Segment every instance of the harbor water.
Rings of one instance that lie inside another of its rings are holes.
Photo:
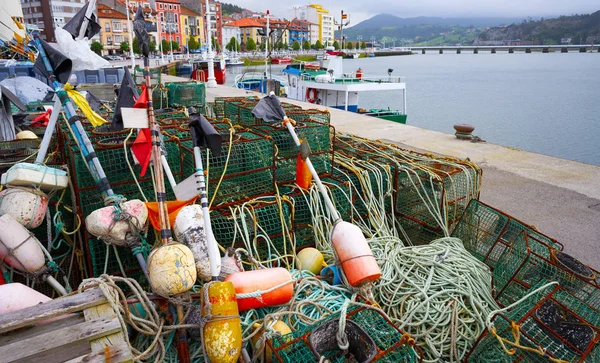
[[[388,69],[393,69],[392,76],[406,77],[407,86],[408,124],[445,133],[453,133],[453,123],[470,123],[476,127],[474,134],[489,142],[548,155],[600,166],[600,128],[597,123],[600,118],[600,53],[553,53],[549,54],[499,53],[462,54],[448,53],[442,55],[433,52],[424,55],[365,58],[344,60],[344,72],[351,72],[360,67],[368,75],[374,74],[387,76]],[[362,93],[359,98],[359,106],[365,108],[401,108],[401,90],[381,93]],[[264,67],[255,67],[231,69],[227,82],[232,84],[235,74],[245,71],[263,71]],[[272,73],[281,75],[282,66],[272,65]]]

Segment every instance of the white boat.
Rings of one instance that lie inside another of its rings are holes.
[[[230,57],[225,59],[226,65],[229,67],[234,67],[243,66],[244,64],[245,63],[238,58],[236,57]]]
[[[406,123],[406,85],[403,77],[392,76],[393,70],[388,68],[388,74],[384,76],[366,76],[360,68],[351,73],[343,73],[341,56],[331,56],[327,68],[317,65],[302,63],[288,65],[282,72],[287,75],[287,97],[293,99],[348,111],[361,113],[402,123]],[[402,90],[403,98],[401,103],[403,104],[402,110],[378,109],[363,109],[358,106],[360,92],[387,91]]]

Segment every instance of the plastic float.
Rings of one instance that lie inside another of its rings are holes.
[[[262,327],[259,332],[251,338],[252,347],[253,351],[258,352],[263,352],[259,356],[259,361],[262,361],[266,363],[271,363],[273,360],[273,353],[272,349],[268,346],[265,347],[265,341],[261,338],[264,333]],[[270,323],[268,328],[275,332],[281,335],[285,335],[292,332],[289,326],[281,320],[277,320],[274,324],[270,325]],[[260,326],[257,322],[253,327],[254,329],[258,329]]]
[[[315,248],[309,247],[303,249],[297,253],[296,260],[296,264],[298,269],[303,270],[307,270],[311,272],[316,275],[319,275],[322,269],[327,266],[324,261],[324,258],[321,252]]]
[[[0,260],[4,261],[9,265],[24,272],[37,275],[44,274],[45,262],[44,252],[39,241],[23,226],[8,213],[0,217]],[[44,276],[46,281],[62,295],[66,295],[67,293],[63,286],[58,283],[50,274]]]
[[[173,229],[177,240],[189,247],[192,252],[195,261],[197,272],[197,277],[204,281],[211,281],[211,270],[208,252],[207,242],[205,232],[205,226],[202,209],[200,205],[194,204],[182,208],[176,217]]]
[[[191,289],[196,281],[197,276],[192,251],[185,245],[178,243],[169,243],[158,248],[152,251],[148,258],[147,264],[148,274],[153,291],[162,296],[174,296],[186,292]]]
[[[41,225],[44,221],[48,205],[48,197],[41,191],[30,188],[9,187],[0,192],[0,215],[9,214],[25,227],[31,229],[36,228]]]
[[[334,229],[331,234],[331,242],[337,259],[341,261],[343,272],[352,276],[348,280],[349,284],[354,287],[377,280],[381,275],[380,269],[360,228],[342,220],[312,163],[307,152],[309,148],[302,145],[294,129],[295,121],[288,118],[278,98],[271,92],[269,96],[262,98],[251,112],[254,116],[262,119],[266,122],[273,122],[282,121],[288,130],[295,144],[299,147],[304,160],[322,196],[334,222]],[[360,266],[360,270],[346,270]],[[360,259],[360,263],[351,262],[355,259]],[[342,265],[346,261],[346,268]],[[346,239],[352,240],[350,244]]]
[[[232,282],[211,282],[208,286],[208,297],[210,305],[210,312],[207,311],[203,312],[205,316],[210,315],[214,317],[231,317],[211,319],[204,327],[203,335],[207,357],[209,362],[230,363],[236,363],[241,355],[242,338],[241,321],[239,316],[238,305],[236,299],[236,291]],[[203,303],[204,310],[207,308],[207,304]]]
[[[227,277],[225,281],[233,283],[236,291],[239,309],[241,311],[285,304],[291,300],[293,295],[293,287],[294,281],[289,271],[281,267],[272,268],[234,273]]]
[[[123,246],[127,244],[126,238],[131,230],[130,221],[137,224],[138,229],[142,229],[148,217],[148,211],[144,203],[140,200],[134,199],[123,203],[121,213],[125,213],[131,219],[115,220],[115,208],[111,206],[98,209],[88,215],[85,221],[88,232],[97,237],[105,239],[118,246]]]
[[[68,176],[66,171],[41,165],[26,163],[20,163],[13,166],[4,173],[2,174],[1,181],[2,185],[29,187],[33,186],[38,187],[42,190],[48,192],[54,190],[60,190],[65,189],[68,185]]]
[[[52,300],[52,299],[29,287],[20,283],[9,283],[11,284],[0,285],[0,315],[12,312],[19,310]]]

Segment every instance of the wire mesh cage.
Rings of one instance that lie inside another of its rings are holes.
[[[177,106],[194,107],[204,107],[206,104],[206,92],[204,83],[194,82],[179,82],[177,83],[166,83],[165,86],[168,92],[168,96],[169,104]]]
[[[368,334],[375,347],[374,355],[369,362],[420,362],[422,358],[422,353],[419,347],[409,343],[410,338],[400,330],[380,311],[361,306],[357,308],[350,308],[346,316],[347,318],[346,324],[351,321]],[[340,313],[336,313],[318,323],[282,336],[276,336],[266,342],[273,351],[274,360],[283,363],[305,363],[322,361],[319,354],[313,351],[315,347],[310,341],[312,332],[323,324],[339,320]],[[347,359],[339,350],[335,349],[323,353],[326,359],[332,363],[352,361]]]
[[[598,272],[584,265],[578,261],[524,231],[517,236],[511,247],[506,246],[506,251],[498,261],[493,273],[494,288],[495,292],[494,297],[500,304],[506,306],[521,298],[528,289],[543,279],[559,282],[563,288],[588,305],[600,311],[600,286],[598,280],[600,276]]]
[[[332,166],[334,158],[333,153],[333,143],[335,139],[335,129],[331,126],[313,122],[305,122],[296,124],[295,129],[299,139],[308,142],[310,149],[310,159],[315,169],[320,176],[332,176]],[[277,153],[275,161],[276,169],[275,174],[277,183],[293,182],[296,177],[296,169],[297,157],[299,150],[286,127],[280,123],[252,127],[252,129],[258,133],[270,138],[274,143],[277,148]]]
[[[159,68],[151,68],[150,71],[151,80],[151,84],[160,84],[161,82],[162,70]],[[134,80],[137,85],[140,85],[145,83],[144,69],[137,67],[134,70]]]
[[[246,97],[214,97],[214,103],[213,108],[216,118],[219,119],[225,118],[225,102],[233,102],[237,101],[242,102],[258,102],[258,96],[248,96]]]
[[[318,109],[289,109],[285,111],[288,118],[292,119],[297,122],[311,121],[325,124],[330,126],[331,114],[327,111],[322,111]]]
[[[242,100],[238,100],[226,101],[224,106],[225,110],[225,117],[231,120],[235,124],[246,127],[262,125],[268,124],[268,123],[254,116],[252,112],[259,100],[258,99]],[[284,102],[280,102],[287,115],[288,112],[303,112],[302,108],[296,105]]]
[[[562,250],[564,246],[557,241],[537,231],[532,227],[499,210],[477,200],[472,200],[454,229],[452,236],[461,239],[466,249],[479,259],[485,263],[491,268],[494,269],[508,248],[512,246],[516,239],[522,232],[526,232],[529,236],[533,236],[538,240],[557,250]]]
[[[210,199],[214,198],[213,206],[224,205],[244,201],[256,196],[274,191],[274,163],[275,149],[271,140],[264,136],[243,128],[236,128],[230,133],[232,128],[229,124],[214,122],[215,129],[221,134],[223,140],[220,155],[209,153],[208,161],[206,161],[207,148],[201,148],[204,169],[208,171],[208,194]],[[191,139],[182,141],[183,149],[183,163],[186,176],[195,173],[195,164],[193,152],[193,145]]]
[[[37,151],[40,144],[40,139],[33,139],[31,140],[20,140],[4,141],[0,142],[0,174],[6,172],[11,167],[20,162],[24,162],[33,163],[36,158]]]
[[[481,335],[467,357],[467,362],[547,362],[551,359],[570,362],[600,362],[600,313],[579,299],[560,285],[549,286],[537,293],[533,293],[536,289],[544,286],[548,281],[544,279],[526,292],[534,294],[507,312],[498,315],[493,319],[494,331],[503,342],[506,347],[513,349],[513,355],[504,350],[497,337],[493,333],[488,331]],[[508,342],[517,343],[516,347]]]
[[[274,196],[264,196],[253,200],[227,207],[216,208],[211,214],[211,223],[216,240],[224,247],[245,248],[255,259],[265,261],[270,259],[287,258],[283,257],[296,249],[292,231],[292,223],[293,205],[289,200],[279,199]]]

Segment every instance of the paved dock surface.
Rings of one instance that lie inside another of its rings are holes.
[[[331,113],[331,123],[338,132],[355,134],[364,137],[395,143],[410,149],[469,159],[477,163],[483,170],[481,200],[535,227],[564,244],[567,253],[596,269],[600,269],[600,167],[534,153],[489,143],[475,143],[459,140],[453,135],[447,134],[334,109],[328,109]],[[220,85],[215,88],[207,88],[207,101],[213,101],[215,97],[251,96],[257,93]],[[286,98],[286,102],[297,104],[305,108],[327,108]]]

